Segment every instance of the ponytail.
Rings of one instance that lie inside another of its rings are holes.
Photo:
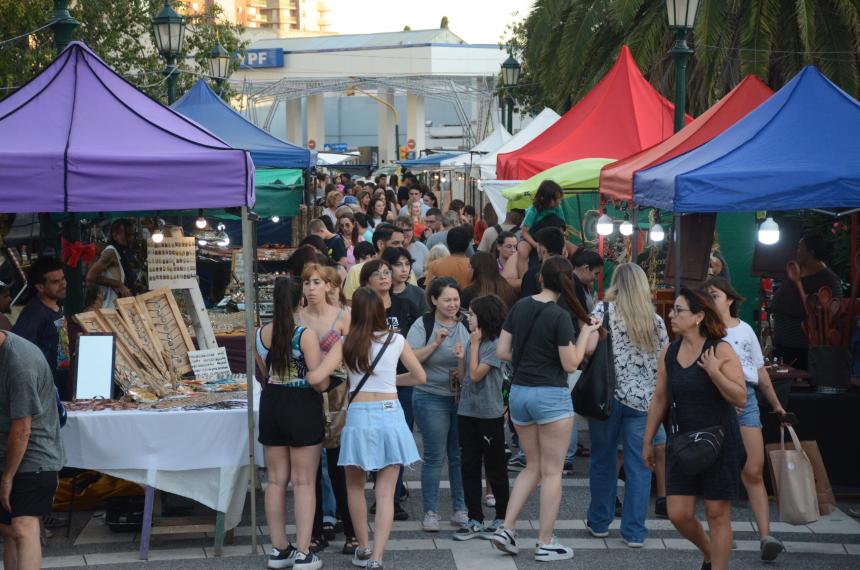
[[[571,313],[580,321],[587,323],[590,318],[580,303],[576,295],[572,278],[573,267],[569,261],[563,257],[559,256],[553,256],[546,260],[541,267],[541,275],[543,282],[545,288],[560,294],[565,301]]]

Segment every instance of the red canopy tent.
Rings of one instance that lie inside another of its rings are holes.
[[[498,179],[523,180],[554,166],[578,159],[599,157],[624,158],[660,142],[673,134],[674,106],[654,89],[642,75],[631,55],[628,47],[624,44],[614,65],[590,92],[546,131],[523,147],[513,152],[499,155],[497,161]],[[687,122],[693,119],[687,115]]]
[[[629,157],[607,165],[600,172],[600,194],[613,200],[632,200],[633,177],[636,172],[669,160],[701,145],[715,137],[747,114],[771,96],[773,91],[755,76],[749,75],[731,91],[705,112],[672,137]]]

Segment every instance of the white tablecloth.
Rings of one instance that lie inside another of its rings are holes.
[[[171,411],[125,411],[69,412],[67,425],[61,430],[67,457],[67,466],[95,470],[120,478],[192,499],[225,514],[225,529],[235,528],[240,521],[248,486],[248,438],[246,409],[229,410]],[[256,464],[263,465],[263,448],[255,443]]]

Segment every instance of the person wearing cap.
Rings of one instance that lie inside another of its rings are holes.
[[[0,330],[7,331],[12,328],[12,324],[10,320],[6,315],[11,313],[12,296],[11,291],[11,286],[0,280]]]

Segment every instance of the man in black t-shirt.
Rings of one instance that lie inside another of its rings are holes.
[[[333,233],[327,229],[323,221],[319,219],[313,219],[309,224],[309,233],[319,237],[325,242],[327,250],[326,253],[332,261],[342,266],[346,269],[348,264],[347,257],[347,250],[343,239],[340,235]]]

